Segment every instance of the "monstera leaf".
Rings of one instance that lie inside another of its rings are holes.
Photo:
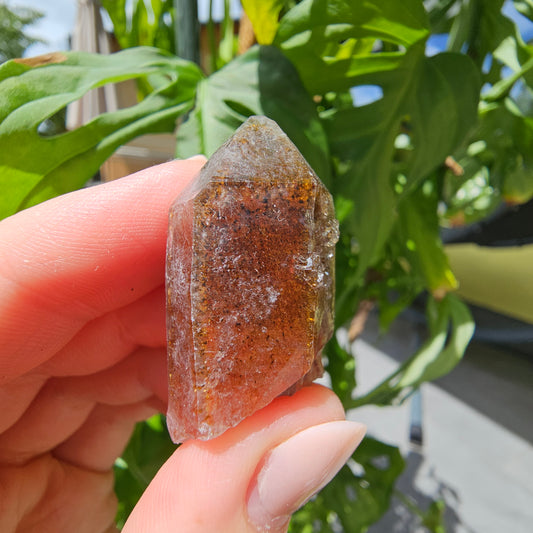
[[[274,47],[256,46],[200,83],[195,109],[178,131],[177,149],[180,157],[201,153],[209,156],[226,140],[232,135],[236,128],[250,116],[260,114],[265,115],[275,120],[296,145],[321,179],[328,185],[330,176],[328,144],[314,104],[302,85],[292,64]]]
[[[0,188],[5,192],[0,197],[0,218],[5,217],[19,210],[57,195],[79,188],[96,173],[101,164],[120,146],[139,135],[150,132],[173,131],[177,118],[192,107],[197,84],[203,76],[200,70],[193,64],[150,48],[134,48],[109,56],[76,52],[55,54],[37,58],[10,61],[0,66]],[[168,81],[142,101],[129,108],[103,114],[77,129],[49,136],[40,134],[40,125],[90,90],[107,84],[148,75],[152,73],[163,73]]]

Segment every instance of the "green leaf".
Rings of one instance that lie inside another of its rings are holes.
[[[446,533],[446,525],[444,516],[446,508],[446,503],[442,500],[432,502],[427,510],[422,517],[423,518],[422,523],[430,532],[435,533]]]
[[[265,115],[275,120],[296,145],[321,179],[327,184],[330,177],[327,140],[311,99],[303,87],[294,68],[286,58],[274,47],[255,46],[199,84],[196,106],[186,122],[178,128],[177,155],[181,157],[202,153],[210,157],[232,134],[250,115]]]
[[[333,184],[333,193],[354,200],[354,210],[341,227],[356,239],[359,248],[358,275],[362,276],[367,268],[378,260],[395,222],[398,196],[394,190],[392,180],[394,172],[401,171],[406,179],[403,195],[410,192],[457,148],[476,122],[480,79],[475,67],[467,57],[457,54],[445,53],[429,58],[425,57],[423,48],[416,46],[408,51],[399,70],[391,72],[385,70],[374,74],[368,81],[384,88],[383,98],[368,105],[335,111],[323,117],[333,156],[339,160],[339,173]],[[400,134],[407,138],[412,148],[401,165],[394,165],[397,141]]]
[[[258,44],[268,45],[272,44],[274,38],[279,24],[279,15],[284,5],[284,0],[242,0],[242,5],[252,24],[257,40]]]
[[[397,232],[404,248],[403,255],[410,263],[414,271],[411,275],[419,275],[425,279],[425,285],[436,298],[441,298],[449,291],[457,288],[458,284],[450,268],[448,259],[444,251],[441,238],[437,211],[439,199],[433,183],[428,181],[414,193],[410,195],[400,202],[398,208],[398,217]]]
[[[102,6],[108,14],[113,24],[113,32],[122,49],[140,46],[154,46],[170,52],[175,52],[175,21],[173,0],[121,0],[102,0]]]
[[[28,33],[28,26],[32,26],[44,17],[44,13],[30,8],[10,5],[3,0],[0,4],[0,64],[12,58],[22,57],[27,48],[36,43],[45,43],[42,39],[33,36],[35,30]]]
[[[331,378],[332,389],[337,395],[344,405],[349,405],[352,398],[352,392],[355,388],[355,361],[353,354],[343,348],[339,343],[335,335],[326,346],[324,354],[327,358],[326,370]]]
[[[457,10],[458,0],[436,0],[433,2],[426,4],[426,8],[428,11],[428,16],[431,29],[433,34],[448,34],[454,17],[450,14]]]
[[[466,155],[457,159],[463,170],[463,175],[460,180],[451,170],[446,172],[443,181],[441,210],[442,225],[450,227],[476,222],[493,211],[501,202],[501,196],[498,190],[492,186],[488,167],[481,163],[477,158]],[[476,143],[472,143],[469,147],[476,148]]]
[[[317,532],[327,532],[364,533],[370,525],[378,520],[388,509],[396,481],[406,464],[397,448],[366,436],[353,455],[347,466],[343,467],[331,483],[324,488],[315,498],[293,516],[289,529],[290,533]],[[312,523],[312,529],[305,529]],[[356,475],[351,469],[356,469]]]
[[[422,2],[415,0],[399,2],[395,0],[380,0],[351,2],[347,0],[305,0],[286,13],[282,19],[274,42],[296,66],[304,84],[311,94],[324,94],[328,91],[344,91],[355,85],[358,78],[381,71],[389,71],[399,68],[404,56],[403,48],[409,48],[417,43],[423,43],[428,35],[428,23]],[[393,51],[375,54],[371,45],[378,40],[386,44],[391,43]],[[355,42],[363,41],[363,46],[357,47]],[[342,53],[345,48],[350,53]]]
[[[515,86],[518,81],[522,79],[529,87],[533,87],[533,47],[526,45],[523,41],[517,28],[514,28],[514,32],[510,33],[499,45],[494,51],[494,59],[512,71],[512,73],[503,75],[503,69],[501,79],[493,80],[493,86],[489,89],[483,92],[483,101],[490,102],[500,100],[508,96],[511,90]]]
[[[218,66],[219,68],[228,63],[234,58],[236,49],[236,41],[234,27],[234,22],[231,16],[230,9],[230,0],[224,0],[224,17],[221,24],[221,37],[218,49],[219,61]]]
[[[388,405],[403,400],[416,388],[423,382],[433,380],[446,374],[453,369],[461,359],[474,331],[474,324],[468,308],[454,295],[449,292],[440,302],[430,298],[428,302],[427,314],[430,332],[430,337],[415,354],[400,365],[398,369],[365,395],[357,398],[352,402],[351,407],[357,407],[371,403],[377,405]]]
[[[151,481],[157,472],[163,464],[177,448],[172,442],[169,437],[164,418],[162,415],[156,415],[145,422],[137,424],[128,444],[122,455],[122,459],[127,463],[130,470],[135,478],[146,487]]]
[[[20,62],[8,62],[0,67],[0,143],[2,147],[0,154],[0,188],[10,193],[0,196],[0,219],[31,205],[80,187],[95,174],[102,163],[121,145],[141,134],[174,130],[176,118],[192,107],[196,86],[203,75],[195,65],[150,48],[137,48],[106,56],[76,52],[56,56],[61,62],[32,67],[31,60]],[[129,108],[102,114],[76,130],[53,136],[41,136],[38,130],[41,123],[90,90],[105,84],[148,75],[153,73],[165,74],[167,82],[141,102]]]
[[[109,16],[112,22],[115,35],[119,43],[122,48],[127,48],[137,45],[133,41],[131,33],[131,25],[128,31],[128,24],[126,6],[127,0],[101,0],[102,7],[103,7]]]
[[[496,120],[501,129],[495,131],[493,146],[500,152],[495,161],[492,173],[498,173],[502,183],[502,196],[508,203],[515,204],[525,203],[533,197],[533,153],[531,149],[533,145],[533,118],[523,116],[517,107],[511,100],[507,99],[499,108],[499,112],[495,112],[486,126],[495,125]],[[507,134],[502,135],[503,131]]]
[[[458,160],[465,170],[464,182],[459,182],[460,187],[453,187],[458,178],[451,177],[445,182],[447,195],[446,199],[451,216],[468,220],[475,217],[476,212],[486,214],[496,207],[501,195],[508,203],[523,203],[533,197],[533,153],[531,149],[533,142],[533,119],[523,115],[517,105],[508,97],[501,101],[482,105],[480,109],[480,118],[479,125],[472,137],[470,146],[459,154]]]
[[[501,13],[504,0],[492,0],[488,2],[476,0],[469,2],[461,2],[460,9],[455,17],[449,33],[448,50],[457,52],[464,51],[480,66],[481,66],[487,54],[492,52],[513,28],[513,23]]]
[[[335,304],[335,321],[336,327],[341,327],[353,318],[359,299],[357,296],[360,288],[361,282],[357,267],[359,249],[354,250],[353,247],[358,245],[346,231],[341,231],[339,241],[336,248],[335,267],[335,279],[336,283]]]
[[[171,442],[166,427],[163,415],[156,415],[148,420],[137,424],[128,444],[121,457],[115,464],[115,491],[120,502],[117,518],[117,525],[122,526],[152,479],[164,463],[176,449],[176,445]]]
[[[483,95],[483,99],[488,102],[499,100],[508,96],[510,91],[518,80],[533,71],[533,57],[531,57],[520,69],[509,76],[499,81],[489,90]]]
[[[519,29],[514,21],[502,13],[505,0],[495,0],[488,2],[480,0],[462,2],[459,10],[454,15],[449,34],[448,49],[457,52],[461,51],[470,57],[482,72],[484,82],[492,85],[500,83],[507,75],[505,67],[509,67],[516,73],[524,65],[531,56],[531,48],[523,42]],[[533,72],[529,69],[529,84],[533,83]],[[505,87],[501,87],[497,91],[505,92]],[[531,2],[528,0],[521,5],[526,6]]]
[[[533,21],[533,0],[513,0],[514,5],[517,10],[523,15]]]

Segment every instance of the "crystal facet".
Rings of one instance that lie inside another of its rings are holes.
[[[171,436],[176,443],[189,438],[209,439],[222,433],[285,392],[291,393],[322,374],[321,350],[333,332],[334,247],[338,237],[338,227],[330,194],[296,148],[275,122],[264,117],[251,117],[211,158],[197,177],[175,201],[170,211],[166,274],[169,390],[168,425]]]

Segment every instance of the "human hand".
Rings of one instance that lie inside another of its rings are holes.
[[[65,195],[20,213],[0,223],[0,525],[0,531],[87,532],[114,532],[113,463],[125,446],[135,423],[167,408],[165,325],[164,267],[168,208],[174,198],[204,164],[199,158],[160,165],[115,182]],[[129,533],[178,531],[194,533],[284,531],[291,513],[308,497],[327,482],[342,465],[362,437],[363,426],[344,421],[344,413],[338,399],[327,389],[313,385],[290,397],[280,398],[216,440],[205,442],[191,441],[180,447],[167,462],[150,485],[123,530]]]

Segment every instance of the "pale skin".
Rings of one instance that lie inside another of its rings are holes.
[[[115,531],[116,498],[113,493],[112,465],[125,447],[136,422],[166,410],[167,394],[165,331],[164,267],[168,209],[174,197],[197,173],[205,160],[197,158],[163,164],[115,182],[58,197],[0,222],[0,476],[0,532],[61,532],[94,533]],[[362,438],[364,428],[345,421],[341,404],[330,390],[313,385],[290,397],[281,398],[220,437],[208,442],[190,441],[178,449],[160,471],[137,506],[124,529],[128,532],[284,532],[292,511],[329,480]],[[308,469],[279,486],[290,487],[270,501],[268,486],[277,486],[275,468],[298,450],[298,456],[312,455],[319,442],[323,448],[338,450],[309,481]],[[268,503],[250,505],[258,482]],[[272,455],[272,468],[263,467]]]

